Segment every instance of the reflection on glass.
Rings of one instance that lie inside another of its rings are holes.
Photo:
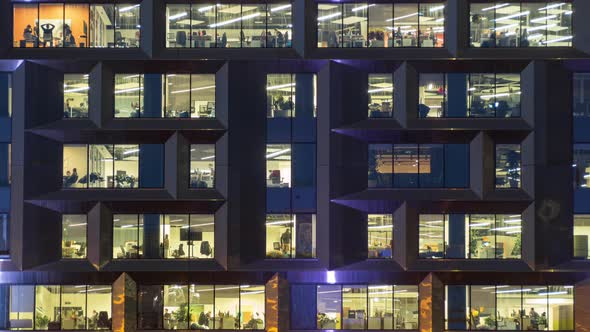
[[[368,214],[368,258],[392,258],[393,248],[393,216],[390,214]]]
[[[215,144],[192,144],[190,147],[190,188],[213,188],[215,184]]]
[[[63,152],[63,188],[86,188],[86,183],[81,182],[81,179],[86,178],[88,169],[87,160],[87,154],[88,150],[86,145],[64,145]]]
[[[291,144],[267,144],[266,153],[267,188],[287,188],[291,186]]]
[[[169,330],[184,329],[188,329],[188,286],[184,285],[164,285],[164,305],[163,328]]]
[[[366,328],[367,318],[367,286],[352,286],[342,285],[342,310],[343,316],[342,329],[358,330],[362,330]]]
[[[73,259],[82,259],[86,258],[87,252],[87,220],[86,215],[75,215],[71,214],[62,216],[62,258]]]
[[[242,285],[240,288],[240,312],[241,328],[245,330],[247,329],[254,330],[264,330],[265,328],[264,314],[265,310],[265,286],[256,286]]]
[[[590,233],[590,215],[584,214],[574,214],[573,241],[573,257],[577,259],[590,259],[589,241]]]
[[[393,112],[393,93],[394,89],[393,84],[393,78],[391,74],[369,74],[368,81],[369,85],[368,90],[368,98],[369,102],[368,107],[369,114],[368,115],[369,118],[387,118],[392,116]]]
[[[496,188],[520,188],[521,184],[521,152],[519,144],[496,144]]]
[[[445,77],[445,74],[419,74],[419,95],[418,116],[419,118],[434,117],[442,117],[445,112],[447,89]]]
[[[89,93],[88,74],[64,74],[64,118],[88,118],[88,97]]]
[[[472,3],[470,11],[471,32],[470,37],[472,47],[490,48],[497,47],[571,47],[573,38],[572,31],[572,22],[573,10],[572,3],[545,1],[535,2],[484,3]]]
[[[341,323],[342,295],[341,285],[317,285],[317,329],[340,329]]]
[[[418,145],[414,144],[395,144],[393,150],[393,162],[394,184],[395,187],[418,187],[419,159]]]
[[[590,73],[573,73],[573,114],[574,118],[581,117],[590,117]]]
[[[138,285],[138,303],[137,307],[138,319],[137,326],[141,329],[163,329],[163,313],[164,315],[163,304],[164,300],[163,287],[160,285]]]
[[[9,232],[9,225],[10,223],[9,218],[9,214],[7,213],[0,213],[0,256],[3,255],[8,255],[9,253],[10,244],[9,241],[10,237]]]
[[[573,153],[573,162],[572,166],[573,170],[573,178],[574,188],[587,188],[590,183],[590,144],[574,144]]]
[[[114,91],[115,97],[115,118],[136,118],[141,117],[141,113],[143,112],[143,80],[144,82],[143,74],[115,74],[115,87]]]

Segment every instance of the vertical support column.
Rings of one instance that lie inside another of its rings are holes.
[[[301,58],[306,58],[317,44],[317,8],[315,8],[316,4],[305,0],[295,0],[293,3],[293,27],[292,46]]]
[[[535,216],[528,222],[534,221],[535,256],[536,268],[549,268],[571,260],[573,253],[573,217],[572,169],[571,164],[573,139],[572,110],[572,75],[558,62],[533,61],[529,64],[522,73],[523,86],[532,87],[531,93],[523,94],[523,116],[534,128],[534,133],[530,134],[521,144],[522,158],[522,189],[534,198]]]
[[[470,327],[467,326],[466,317],[470,314],[466,311],[467,305],[468,307],[466,292],[468,286],[462,285],[448,285],[446,293],[447,297],[446,298],[448,317],[448,330],[466,330]]]
[[[574,290],[574,306],[575,328],[575,332],[590,332],[590,279],[587,279],[575,285]]]
[[[10,326],[9,322],[10,318],[9,319],[10,307],[10,285],[0,285],[0,327],[8,329]]]
[[[139,188],[162,188],[164,185],[164,144],[140,144],[139,161]]]
[[[452,117],[463,118],[467,117],[467,79],[468,75],[464,73],[448,73],[447,76],[447,88],[448,93],[446,115],[448,117]]]
[[[446,249],[446,258],[452,258],[461,259],[468,258],[465,255],[465,225],[466,221],[465,218],[465,214],[450,214],[448,222],[449,226],[449,236],[448,245]]]
[[[144,0],[141,2],[140,15],[141,28],[140,43],[140,49],[149,57],[157,55],[164,46],[166,20],[165,15],[165,2],[156,0]]]
[[[143,234],[143,252],[144,258],[164,258],[163,251],[160,245],[162,243],[162,234],[160,234],[160,224],[161,214],[143,214],[143,225],[144,229]]]
[[[109,68],[100,62],[92,69],[89,75],[89,85],[91,88],[89,92],[89,119],[93,121],[96,126],[100,128],[106,125],[114,117],[114,74],[111,68]]]
[[[99,269],[111,260],[111,251],[113,247],[112,239],[113,225],[113,220],[112,211],[107,206],[100,202],[98,202],[88,213],[87,217],[88,229],[88,258],[91,264],[97,269]]]
[[[162,86],[163,75],[161,74],[146,73],[144,76],[144,83],[143,81],[144,91],[143,97],[144,99],[143,110],[143,114],[141,114],[141,117],[150,118],[159,118],[163,117],[162,101],[163,95]]]
[[[289,304],[290,300],[289,295],[289,286],[288,281],[277,273],[267,282],[265,287],[266,301],[265,307],[266,329],[267,332],[278,332],[287,331],[290,329]]]
[[[494,190],[495,186],[495,167],[494,163],[495,159],[495,151],[494,144],[490,136],[484,132],[480,132],[470,143],[470,149],[469,153],[470,159],[470,187],[473,192],[481,198],[484,198],[489,192]]]
[[[444,287],[441,281],[431,272],[427,277],[423,279],[419,285],[419,326],[420,332],[444,331]]]
[[[137,324],[137,287],[135,281],[126,273],[122,273],[112,285],[112,332],[132,332],[136,330]]]
[[[298,284],[296,285],[291,285],[290,290],[289,310],[291,326],[293,330],[316,330],[317,312],[317,286],[314,284]]]
[[[416,209],[407,202],[404,202],[399,208],[394,211],[393,218],[394,227],[393,242],[394,243],[393,256],[394,260],[404,269],[410,268],[415,262],[417,257],[418,243],[418,213]]]
[[[469,1],[459,0],[448,0],[446,8],[445,29],[445,46],[454,57],[463,57],[464,49],[468,47],[469,39]]]
[[[576,49],[590,55],[590,46],[587,41],[590,39],[590,20],[584,19],[578,16],[573,19],[573,31],[575,32],[573,36],[573,44]],[[575,8],[575,12],[574,16],[576,16],[576,13],[590,13],[590,2],[583,0],[573,0],[573,8]]]
[[[407,62],[404,62],[394,73],[394,117],[401,125],[405,127],[412,123],[417,119],[418,99],[418,74],[415,68]]]

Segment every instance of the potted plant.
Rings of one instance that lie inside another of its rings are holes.
[[[49,319],[46,315],[42,315],[38,313],[37,313],[35,317],[35,321],[36,329],[41,330],[48,329]]]
[[[545,315],[544,314],[539,317],[538,329],[541,330],[545,330],[547,326],[547,320]]]
[[[187,327],[187,320],[188,316],[187,305],[186,303],[182,303],[176,311],[172,312],[172,314],[176,323],[176,328],[181,329],[186,329]]]
[[[495,324],[496,324],[494,319],[490,316],[489,316],[484,319],[484,324],[491,329],[495,329],[496,328]]]

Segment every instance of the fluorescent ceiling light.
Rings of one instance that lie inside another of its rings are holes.
[[[486,100],[486,99],[490,99],[496,97],[506,97],[510,95],[510,93],[498,93],[500,94],[487,95],[483,95],[479,98]]]
[[[557,8],[562,6],[566,4],[564,3],[559,3],[555,4],[549,5],[545,7],[543,7],[538,9],[538,11],[542,11],[543,10]]]
[[[552,292],[538,293],[537,295],[541,296],[552,295],[564,295],[569,293],[566,291],[556,291]]]
[[[210,156],[202,157],[201,160],[205,160],[214,159],[215,157],[215,155]]]
[[[518,293],[522,292],[531,291],[531,289],[529,288],[525,289],[518,289],[508,290],[500,291],[496,291],[496,294],[501,294],[514,293]]]
[[[136,225],[122,225],[121,228],[127,228],[136,227]]]
[[[490,230],[494,231],[509,230],[517,230],[521,229],[522,226],[518,225],[519,226],[509,226],[494,228]]]
[[[284,5],[272,8],[271,9],[270,11],[273,12],[279,11],[290,8],[291,6],[291,4],[288,4]]]
[[[119,9],[119,13],[126,12],[131,10],[140,6],[141,5],[138,4],[134,5],[122,8],[123,9]]]
[[[171,20],[175,20],[186,16],[189,14],[186,12],[182,12],[184,13],[179,13],[171,16],[167,19]]]
[[[528,39],[530,39],[542,38],[544,36],[541,34],[532,34],[534,35],[530,35],[529,34]]]
[[[389,91],[393,91],[393,87],[388,87],[386,88],[380,88],[368,90],[368,92],[369,94],[378,92]]]
[[[566,36],[564,37],[563,37],[546,41],[542,41],[542,43],[548,44],[551,43],[563,41],[569,40],[573,38],[573,36]]]
[[[524,11],[526,12],[522,12],[514,14],[499,18],[494,20],[495,22],[499,22],[522,16],[525,16],[530,14],[530,11]]]
[[[500,8],[505,7],[509,5],[508,3],[503,3],[505,4],[500,4],[490,7],[483,8],[482,11],[487,11]]]
[[[296,83],[286,83],[288,84],[283,84],[272,86],[266,88],[267,91],[271,90],[275,90],[289,87],[296,86]]]
[[[322,21],[339,16],[343,13],[340,12],[336,12],[338,13],[334,13],[323,16],[318,17],[317,20],[318,21]]]
[[[519,26],[518,22],[517,24],[513,24],[504,26],[497,27],[493,30],[499,31],[498,30],[510,29],[511,28],[517,27]]]
[[[198,91],[208,89],[215,88],[215,85],[213,85],[211,86],[198,87],[196,88],[188,89],[173,91],[170,93],[173,94],[184,93],[192,91]]]
[[[72,224],[68,226],[70,227],[74,227],[87,225],[87,223],[76,223],[78,224]]]
[[[477,223],[473,223],[469,224],[469,227],[473,227],[488,226],[492,223],[489,222],[481,222]]]
[[[242,292],[239,294],[244,295],[261,294],[265,292],[264,290],[259,290],[261,291],[254,291]]]
[[[203,224],[191,225],[190,227],[201,227],[206,226],[214,225],[214,223],[205,223]],[[189,227],[188,225],[185,225],[180,228],[184,229],[189,228]]]
[[[212,5],[199,8],[198,9],[199,12],[204,12],[212,9],[216,7],[217,6],[221,6],[222,5],[218,4],[215,6],[216,5]]]
[[[442,18],[436,19],[435,22],[444,22],[445,18],[444,17]]]
[[[500,285],[498,286],[490,286],[480,288],[482,289],[488,289],[501,288],[505,288],[510,286],[504,285]]]
[[[64,90],[64,93],[68,93],[75,92],[85,91],[91,89],[88,87],[81,87],[77,88],[74,88],[66,90]]]
[[[271,158],[276,157],[285,153],[289,152],[292,149],[288,148],[286,149],[280,150],[266,155],[267,160],[269,158]]]
[[[529,28],[528,31],[529,32],[535,31],[542,30],[552,27],[557,26],[557,24],[547,24],[549,25],[545,25]]]
[[[419,14],[420,13],[417,12],[409,14],[394,18],[390,19],[385,20],[388,22],[391,21],[394,21],[415,16]]]
[[[241,21],[244,20],[250,19],[261,15],[262,14],[258,12],[256,13],[255,13],[232,19],[225,21],[209,25],[210,28],[218,27]]]
[[[392,229],[393,227],[393,225],[382,225],[378,226],[368,226],[368,229]]]
[[[439,5],[441,6],[438,6],[430,8],[429,12],[432,12],[444,9],[446,7],[443,5]]]
[[[354,8],[350,11],[354,12],[356,11],[365,9],[369,7],[375,6],[375,4],[370,4],[368,5],[364,5],[357,7]]]
[[[126,155],[135,153],[140,151],[140,149],[132,149],[130,150],[124,151],[123,154]]]
[[[279,225],[290,224],[294,223],[294,220],[284,220],[280,221],[277,221],[267,222],[266,225]]]
[[[115,94],[117,94],[123,93],[136,91],[140,90],[143,90],[143,87],[138,87],[134,88],[131,88],[119,90],[117,90],[116,89]]]
[[[541,18],[532,19],[529,21],[533,23],[542,22],[551,19],[555,18],[558,16],[556,15],[548,15],[550,16],[541,17]]]

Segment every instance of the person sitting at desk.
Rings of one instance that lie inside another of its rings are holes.
[[[64,179],[64,187],[67,188],[71,187],[72,186],[76,183],[78,179],[78,175],[77,170],[76,168],[73,168],[71,175],[69,171],[66,172],[66,176]]]

